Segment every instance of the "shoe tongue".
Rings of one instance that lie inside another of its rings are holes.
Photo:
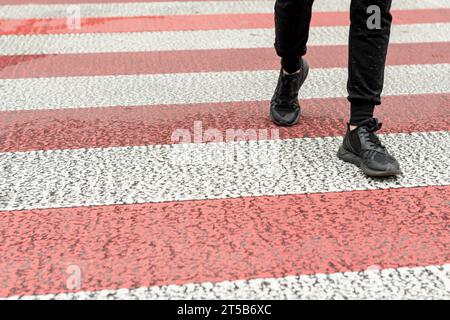
[[[299,75],[297,74],[283,74],[282,79],[283,84],[282,87],[282,94],[286,96],[291,96],[296,94],[298,90],[298,83]]]
[[[299,78],[299,74],[284,74],[282,78],[283,78],[283,80],[287,83],[295,83],[295,81]]]
[[[381,129],[382,124],[375,118],[371,118],[364,121],[359,124],[359,127],[364,127],[369,132],[375,132]]]

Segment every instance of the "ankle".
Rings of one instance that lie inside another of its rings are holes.
[[[350,115],[350,119],[349,123],[352,125],[357,125],[360,123],[373,117],[375,106],[374,104],[360,103],[356,103],[352,102],[350,108],[351,110]]]
[[[284,69],[282,69],[283,74],[286,75],[292,75],[300,73],[301,69],[296,70],[298,71],[292,72],[288,72]]]
[[[287,57],[282,57],[281,62],[281,66],[283,70],[284,74],[294,74],[299,72],[301,68],[301,58],[298,56],[289,56]]]

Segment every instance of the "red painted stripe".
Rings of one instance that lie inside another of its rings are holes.
[[[227,129],[262,129],[275,128],[268,116],[268,101],[235,102],[203,104],[98,108],[0,112],[0,152],[8,152],[38,150],[147,145],[172,143],[171,136],[176,129],[185,128],[193,131],[194,121],[202,121],[204,129],[213,128],[220,130],[225,135]],[[432,95],[390,96],[384,98],[382,106],[378,108],[376,115],[387,122],[382,132],[387,133],[450,130],[450,94],[434,94]],[[289,128],[279,128],[281,139],[293,138],[334,136],[343,135],[349,112],[347,99],[314,99],[302,101],[303,117],[300,125]]]
[[[0,20],[0,35],[43,34],[89,33],[136,32],[173,31],[196,30],[240,29],[255,28],[266,28],[273,27],[273,15],[267,14],[219,14],[215,15],[196,15],[162,16],[116,17],[100,18],[84,18],[80,20],[81,29],[72,29],[68,27],[66,19],[46,19]]]
[[[78,266],[81,270],[81,290],[94,290],[144,286],[285,276],[289,275],[359,271],[374,265],[384,268],[409,267],[446,264],[450,261],[450,235],[448,225],[450,187],[424,187],[419,188],[246,198],[130,205],[6,212],[0,212],[0,249],[2,256],[0,263],[0,296],[62,292],[69,291],[66,286],[69,275],[65,272],[69,266]]]
[[[272,48],[259,48],[257,49],[234,49],[148,52],[76,54],[44,55],[0,56],[0,79],[72,76],[92,76],[124,74],[151,74],[219,71],[266,70],[279,69],[279,60]],[[441,43],[393,44],[389,47],[388,65],[419,64],[437,64],[450,62],[450,41]],[[308,49],[307,57],[311,66],[315,68],[344,67],[347,65],[347,46],[313,46]]]
[[[6,19],[0,20],[0,35],[50,34],[117,32],[141,32],[164,31],[205,30],[232,29],[273,28],[273,14],[213,14],[209,15],[192,15],[125,17],[89,18],[80,19],[81,29],[71,29],[67,23],[67,19]],[[450,9],[425,9],[421,10],[399,10],[393,12],[395,24],[406,24],[450,22]],[[314,14],[312,21],[312,26],[341,26],[349,24],[348,12],[319,12]]]

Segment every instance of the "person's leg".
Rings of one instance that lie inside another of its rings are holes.
[[[368,176],[393,176],[401,173],[400,167],[397,161],[389,154],[376,135],[375,132],[381,129],[381,124],[373,116],[375,106],[381,103],[380,95],[383,87],[385,63],[389,40],[392,17],[390,13],[391,0],[352,0],[350,11],[351,21],[349,41],[348,91],[351,108],[350,120],[347,126],[347,132],[342,145],[338,152],[338,157],[343,160],[358,165]]]
[[[277,0],[275,4],[275,49],[278,56],[281,57],[281,62],[283,69],[289,73],[293,73],[301,68],[300,57],[306,54],[306,48],[309,32],[312,10],[313,0]]]
[[[391,0],[351,0],[350,16],[351,24],[350,28],[349,47],[348,84],[348,99],[351,104],[351,115],[350,124],[357,124],[362,121],[373,117],[374,106],[381,104],[380,96],[383,86],[386,57],[389,41],[392,17],[390,13]]]
[[[270,112],[270,116],[275,124],[285,126],[290,126],[297,123],[300,115],[300,106],[298,100],[298,92],[306,78],[308,73],[309,67],[307,63],[302,57],[306,52],[306,46],[308,38],[313,0],[277,0],[275,4],[275,30],[276,36],[274,45],[276,52],[281,58],[281,68],[277,86],[271,101]]]

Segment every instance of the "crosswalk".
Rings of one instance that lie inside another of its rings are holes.
[[[348,35],[348,0],[316,0],[307,58],[313,68],[301,92],[303,115],[300,125],[290,128],[276,128],[266,116],[280,65],[273,49],[273,1],[195,0],[100,1],[95,0],[0,0],[0,297],[15,299],[121,299],[220,298],[224,299],[293,298],[309,299],[450,298],[450,234],[449,230],[450,172],[450,0],[417,0],[393,1],[394,24],[386,72],[383,102],[376,113],[385,123],[381,137],[402,165],[404,176],[382,180],[367,178],[355,167],[335,158],[349,113],[346,98],[346,46]],[[80,28],[71,28],[66,19],[73,10],[80,13]],[[242,141],[225,140],[229,130],[244,132]],[[181,131],[194,139],[182,144],[174,137]],[[261,132],[275,133],[278,140]]]

